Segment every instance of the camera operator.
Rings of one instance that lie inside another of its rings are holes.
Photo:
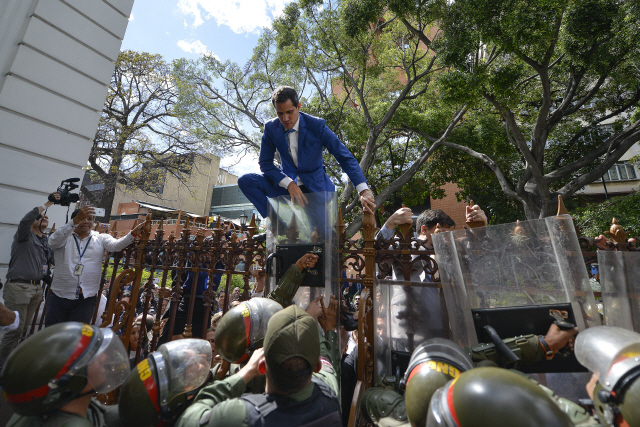
[[[16,347],[22,334],[30,324],[43,294],[41,282],[49,270],[49,264],[53,264],[53,255],[47,243],[47,237],[43,232],[48,226],[48,217],[44,211],[55,202],[49,200],[43,206],[35,207],[26,214],[20,222],[11,247],[11,254],[6,283],[4,290],[4,302],[7,308],[18,313],[19,324],[17,329],[6,332],[0,344],[0,370],[11,351]],[[60,199],[59,193],[53,193],[52,197],[55,201]]]
[[[94,208],[87,206],[73,212],[71,216],[72,221],[57,229],[49,238],[49,245],[54,251],[55,258],[57,262],[48,303],[48,310],[44,321],[47,327],[57,323],[68,321],[77,321],[87,323],[91,323],[96,303],[99,299],[98,295],[104,251],[117,252],[122,250],[134,241],[144,225],[144,221],[138,225],[128,234],[120,239],[116,239],[107,233],[100,233],[93,230],[94,224]]]

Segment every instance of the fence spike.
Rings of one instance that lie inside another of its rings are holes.
[[[563,199],[561,195],[558,195],[558,207],[557,216],[564,215],[568,215],[569,213],[564,204]]]
[[[251,219],[251,220],[247,229],[248,232],[250,237],[253,237],[257,230],[257,227],[255,221],[255,213],[253,213]]]

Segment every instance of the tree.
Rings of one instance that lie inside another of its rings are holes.
[[[521,1],[463,0],[440,4],[442,37],[435,43],[441,64],[451,70],[441,75],[440,84],[445,98],[468,104],[473,112],[499,121],[505,128],[504,137],[516,151],[518,158],[505,165],[499,153],[493,153],[484,146],[475,148],[460,142],[446,141],[443,145],[459,150],[477,159],[493,172],[504,194],[521,204],[529,220],[555,214],[558,194],[566,200],[586,185],[600,178],[640,137],[640,115],[638,109],[640,98],[640,76],[637,34],[640,12],[637,3],[611,0],[551,1]]]
[[[380,206],[407,184],[463,117],[465,107],[463,103],[442,105],[440,109],[424,108],[429,103],[438,104],[438,94],[431,84],[432,78],[438,70],[429,37],[418,37],[393,15],[380,15],[370,25],[352,21],[348,2],[329,3],[302,1],[287,5],[282,16],[274,22],[273,29],[265,30],[251,60],[244,68],[230,62],[221,63],[210,55],[195,61],[180,60],[176,64],[176,73],[179,77],[181,111],[198,119],[191,123],[200,129],[198,135],[223,144],[229,148],[258,149],[264,120],[273,115],[270,104],[270,92],[282,83],[295,86],[305,99],[304,110],[324,118],[329,126],[355,155],[374,190],[376,205]],[[324,163],[341,193],[341,207],[351,222],[347,233],[354,233],[360,226],[361,217],[356,215],[357,200],[351,182],[345,182],[341,170],[331,157],[327,156]],[[434,140],[427,140],[403,127],[399,116],[410,116],[414,119],[422,118]],[[433,21],[419,23],[419,30],[427,32]]]
[[[122,51],[118,57],[89,159],[89,165],[105,186],[100,196],[84,187],[80,188],[94,206],[104,207],[108,221],[115,194],[116,185],[121,184],[142,190],[150,194],[157,194],[168,172],[183,181],[193,165],[194,156],[205,150],[203,144],[186,130],[176,116],[174,110],[177,97],[170,66],[160,56],[132,51]]]

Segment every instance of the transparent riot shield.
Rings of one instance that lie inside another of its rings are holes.
[[[604,323],[608,326],[615,326],[640,333],[640,252],[612,251],[597,251],[604,312]]]
[[[551,323],[552,309],[581,330],[601,324],[571,217],[566,214],[537,220],[442,233],[432,235],[434,247],[451,324],[453,340],[464,346],[489,341],[482,333],[483,326],[488,324],[496,329],[502,339],[528,333],[545,334]]]
[[[374,382],[385,376],[394,376],[398,379],[403,376],[408,365],[411,355],[416,348],[428,339],[438,337],[447,337],[446,312],[443,299],[437,283],[431,282],[409,282],[390,280],[375,280],[373,293],[374,297],[375,329],[375,351]]]
[[[279,280],[296,261],[307,253],[318,254],[318,261],[314,268],[307,269],[304,280],[293,298],[293,302],[304,309],[315,298],[322,295],[326,304],[331,294],[338,296],[340,288],[338,262],[338,238],[335,226],[337,222],[337,192],[319,192],[317,193],[306,193],[307,203],[304,207],[293,203],[290,196],[283,196],[269,199],[267,223],[267,251],[270,274],[269,281],[269,289],[274,290]]]

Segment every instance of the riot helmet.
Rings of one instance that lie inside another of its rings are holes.
[[[510,425],[522,427],[573,427],[571,420],[549,396],[533,382],[520,374],[502,368],[490,367],[483,367],[464,372],[456,379],[452,380],[434,393],[429,406],[426,427],[492,427],[504,425]]]
[[[371,387],[364,392],[361,399],[360,408],[363,415],[369,424],[378,425],[380,421],[383,417],[387,420],[386,424],[391,424],[398,425],[405,424],[407,419],[407,415],[404,398],[397,391],[376,387]]]
[[[426,422],[428,404],[435,391],[451,380],[457,378],[462,372],[475,368],[468,354],[452,341],[442,338],[433,338],[428,340],[415,349],[410,359],[403,381],[405,385],[405,402],[409,421],[415,426],[424,426]]]
[[[181,339],[164,344],[137,365],[131,372],[122,387],[119,402],[120,421],[126,427],[154,427],[175,421],[187,406],[188,396],[194,394],[199,388],[205,384],[210,372],[211,356],[211,348],[207,340],[197,339]]]
[[[15,412],[22,415],[40,415],[57,409],[77,398],[93,392],[106,393],[116,388],[125,380],[130,371],[128,355],[121,340],[111,330],[77,322],[64,322],[46,328],[28,338],[12,352],[6,362],[0,377],[0,382],[6,400]],[[46,358],[42,353],[42,348],[47,349]]]
[[[221,319],[216,329],[215,344],[217,351],[223,359],[231,363],[240,363],[248,359],[249,353],[256,348],[260,348],[266,333],[268,322],[274,314],[283,309],[280,304],[268,298],[252,298],[229,310]]]
[[[630,426],[640,426],[640,334],[619,327],[599,326],[586,329],[577,336],[575,346],[575,354],[578,361],[598,377],[598,381],[593,391],[594,406],[602,423],[608,427],[623,425],[623,420]]]

